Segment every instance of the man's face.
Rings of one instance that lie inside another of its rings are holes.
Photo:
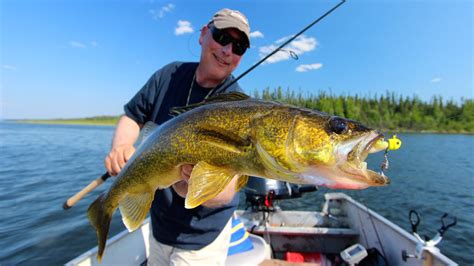
[[[223,80],[230,75],[240,62],[242,56],[237,55],[232,52],[232,43],[223,46],[213,40],[211,29],[206,26],[203,26],[199,40],[201,47],[201,58],[200,63],[208,78],[219,80]],[[222,30],[227,32],[235,39],[240,41],[242,37],[241,34],[238,30],[231,28]]]

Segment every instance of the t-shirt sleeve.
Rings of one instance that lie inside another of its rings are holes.
[[[161,81],[163,69],[160,69],[152,75],[146,83],[128,103],[124,107],[125,114],[136,122],[140,124],[144,124],[149,120],[156,103],[161,87]]]
[[[228,90],[228,92],[244,92],[243,90],[238,83],[236,83],[232,85]]]
[[[238,83],[238,82],[235,83],[230,86],[230,87],[225,90],[225,92],[244,92],[243,90]],[[226,83],[228,83],[232,82],[235,78],[233,76],[227,80]],[[226,86],[226,84],[223,85]]]

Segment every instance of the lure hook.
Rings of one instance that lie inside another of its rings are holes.
[[[397,150],[401,147],[402,143],[402,141],[395,135],[393,135],[392,138],[388,139],[388,145],[384,153],[384,159],[381,165],[381,175],[384,176],[384,171],[388,170],[389,167],[388,152],[392,150]]]

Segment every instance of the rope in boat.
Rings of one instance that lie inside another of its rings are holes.
[[[375,232],[380,248],[381,248],[383,257],[385,258],[387,257],[384,248],[384,246],[381,240],[376,226],[373,220],[373,215],[372,217],[371,212],[367,205],[364,201],[360,196],[360,191],[356,191],[356,194],[359,194],[358,197],[360,202],[364,204],[361,205],[364,206],[368,216],[371,222],[373,229]],[[362,224],[362,220],[360,216],[360,212],[358,211],[360,223]],[[369,243],[365,234],[364,233],[365,240],[367,244]]]

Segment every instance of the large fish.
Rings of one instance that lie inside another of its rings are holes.
[[[367,169],[367,165],[364,161],[369,153],[380,151],[387,147],[382,134],[364,126],[357,122],[311,110],[298,108],[278,103],[253,99],[242,93],[230,93],[220,95],[208,100],[206,104],[187,111],[156,128],[143,142],[120,173],[108,191],[99,196],[88,209],[89,220],[97,232],[99,245],[98,260],[102,258],[112,216],[118,206],[121,212],[123,222],[130,231],[137,229],[146,217],[154,197],[155,190],[168,187],[181,180],[180,169],[183,164],[191,164],[195,165],[190,176],[185,204],[185,208],[194,208],[214,197],[222,191],[235,175],[239,175],[238,190],[245,184],[248,175],[281,180],[293,183],[321,185],[333,188],[346,189],[360,189],[388,184],[389,180],[386,176]]]

